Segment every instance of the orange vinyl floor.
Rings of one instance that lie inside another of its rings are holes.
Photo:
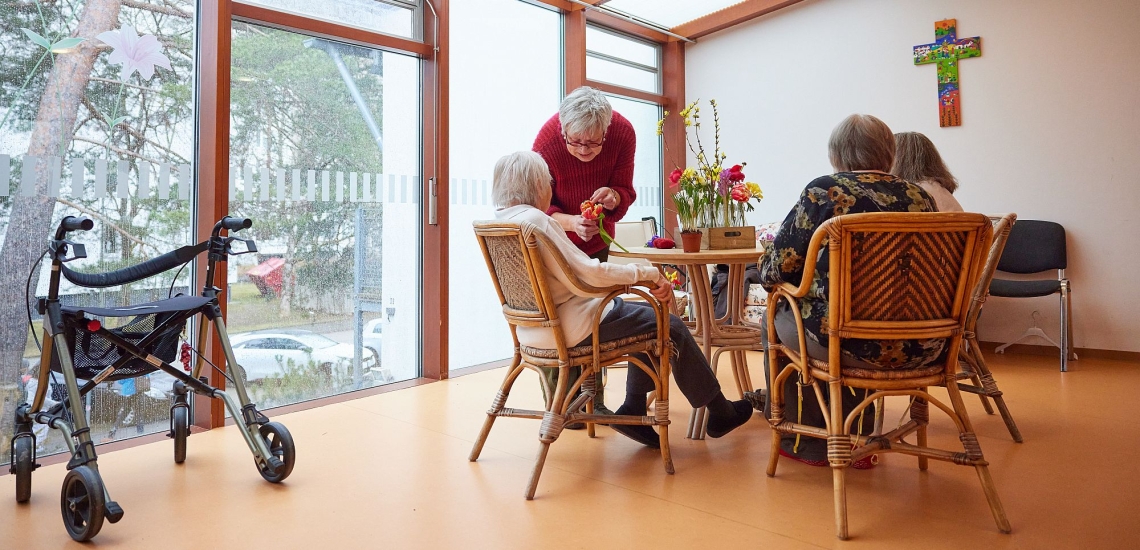
[[[484,548],[488,549],[765,548],[1140,548],[1140,484],[1129,472],[1140,463],[1140,417],[1130,412],[1140,380],[1140,363],[1083,358],[1059,374],[1055,356],[990,355],[990,363],[1026,441],[1013,443],[999,416],[986,416],[975,396],[964,396],[1014,532],[1003,536],[995,526],[973,469],[935,461],[922,473],[912,457],[888,454],[873,471],[847,471],[851,541],[835,540],[830,470],[782,460],[775,478],[765,477],[771,432],[761,416],[720,440],[691,441],[683,438],[689,409],[678,393],[672,401],[672,446],[676,475],[665,475],[658,455],[602,426],[592,441],[584,431],[566,431],[552,448],[534,501],[525,501],[524,492],[537,447],[538,421],[499,418],[478,463],[466,459],[505,369],[499,369],[275,417],[290,428],[297,444],[297,466],[288,481],[276,486],[261,480],[239,435],[232,426],[191,435],[187,462],[174,465],[170,440],[101,454],[99,464],[112,495],[127,511],[121,523],[106,525],[88,547],[187,549],[272,548]],[[30,503],[15,503],[13,475],[0,475],[0,549],[77,548],[62,526],[58,501],[65,465],[54,464],[35,471]],[[930,444],[960,449],[948,419],[931,408]],[[540,407],[537,377],[525,373],[508,405]],[[624,373],[610,374],[608,403],[614,408],[621,399]],[[887,428],[898,421],[904,401],[888,403]],[[751,355],[753,381],[763,383],[759,355]],[[726,367],[720,377],[730,399],[737,394]]]

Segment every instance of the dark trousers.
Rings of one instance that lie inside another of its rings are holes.
[[[799,372],[794,372],[784,381],[783,388],[785,418],[797,423],[823,428],[827,425],[812,386],[799,387]],[[826,440],[801,435],[798,447],[796,443],[797,436],[793,434],[781,434],[781,449],[788,454],[808,460],[827,460]],[[799,345],[795,322],[791,312],[784,306],[777,311],[774,325],[781,344],[797,352]],[[868,390],[843,388],[842,407],[845,415],[852,410],[869,394]],[[868,407],[852,426],[853,432],[865,435],[871,433],[874,427],[874,408]],[[828,346],[819,344],[809,337],[805,339],[809,357],[826,360],[828,356]],[[765,379],[771,381],[768,358],[768,339],[766,323],[762,321]],[[867,365],[860,361],[844,358],[841,363],[851,366],[862,366]],[[828,407],[829,389],[823,384],[824,407]],[[765,416],[770,418],[771,394],[765,403]],[[790,362],[785,357],[781,356],[779,365],[781,369]]]
[[[608,246],[593,254],[588,256],[593,259],[597,259],[603,263],[608,261],[609,248]]]
[[[671,364],[672,375],[682,393],[694,408],[705,406],[722,391],[702,351],[681,319],[674,315],[670,315],[670,335],[674,348]],[[602,321],[599,327],[600,342],[611,341],[656,330],[656,317],[653,309],[648,303],[628,302],[617,298],[613,308]],[[645,395],[654,389],[652,379],[639,368],[631,364],[627,370],[627,394]],[[636,354],[638,359],[651,366],[648,357],[643,354]],[[590,337],[577,345],[587,345],[591,343]]]

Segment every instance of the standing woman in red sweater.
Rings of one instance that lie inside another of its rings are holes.
[[[559,112],[544,124],[534,142],[533,149],[547,162],[553,181],[553,197],[547,213],[557,221],[576,246],[592,258],[607,261],[609,248],[599,235],[596,221],[582,218],[580,204],[587,200],[602,204],[605,210],[603,225],[609,235],[614,235],[614,224],[622,219],[636,196],[633,186],[635,144],[635,133],[630,121],[614,111],[603,94],[594,88],[580,87],[569,94],[562,102]]]

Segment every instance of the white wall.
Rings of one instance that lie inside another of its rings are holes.
[[[921,131],[931,138],[962,185],[956,195],[967,211],[1016,212],[1020,218],[1061,222],[1068,232],[1069,274],[1074,290],[1074,342],[1079,347],[1140,352],[1140,332],[1135,317],[1140,308],[1139,261],[1134,245],[1139,233],[1140,196],[1136,191],[1140,170],[1140,38],[1140,2],[1133,0],[1068,1],[1058,0],[810,0],[704,38],[687,48],[687,98],[718,99],[724,124],[722,140],[732,162],[747,160],[749,178],[762,184],[766,198],[750,220],[756,223],[782,220],[808,180],[830,172],[825,145],[832,127],[851,112],[880,116],[894,131]],[[934,21],[956,17],[959,37],[982,36],[983,57],[959,61],[963,126],[938,128],[935,66],[913,66],[912,46],[934,41]],[[1057,339],[1058,302],[1056,296],[1021,300],[990,298],[979,325],[981,340],[1008,341],[1018,337],[1029,324],[1032,310],[1041,311],[1044,331]]]

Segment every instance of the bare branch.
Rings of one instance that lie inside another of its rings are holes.
[[[104,215],[97,211],[86,207],[63,198],[57,198],[58,202],[99,220],[106,226],[110,228],[132,242],[140,246],[149,248],[156,252],[161,252],[158,248],[141,240],[128,232]]]
[[[179,10],[168,4],[163,6],[157,5],[142,1],[130,0],[121,0],[122,6],[149,11],[161,14],[169,15],[189,20],[193,18],[192,14]]]

